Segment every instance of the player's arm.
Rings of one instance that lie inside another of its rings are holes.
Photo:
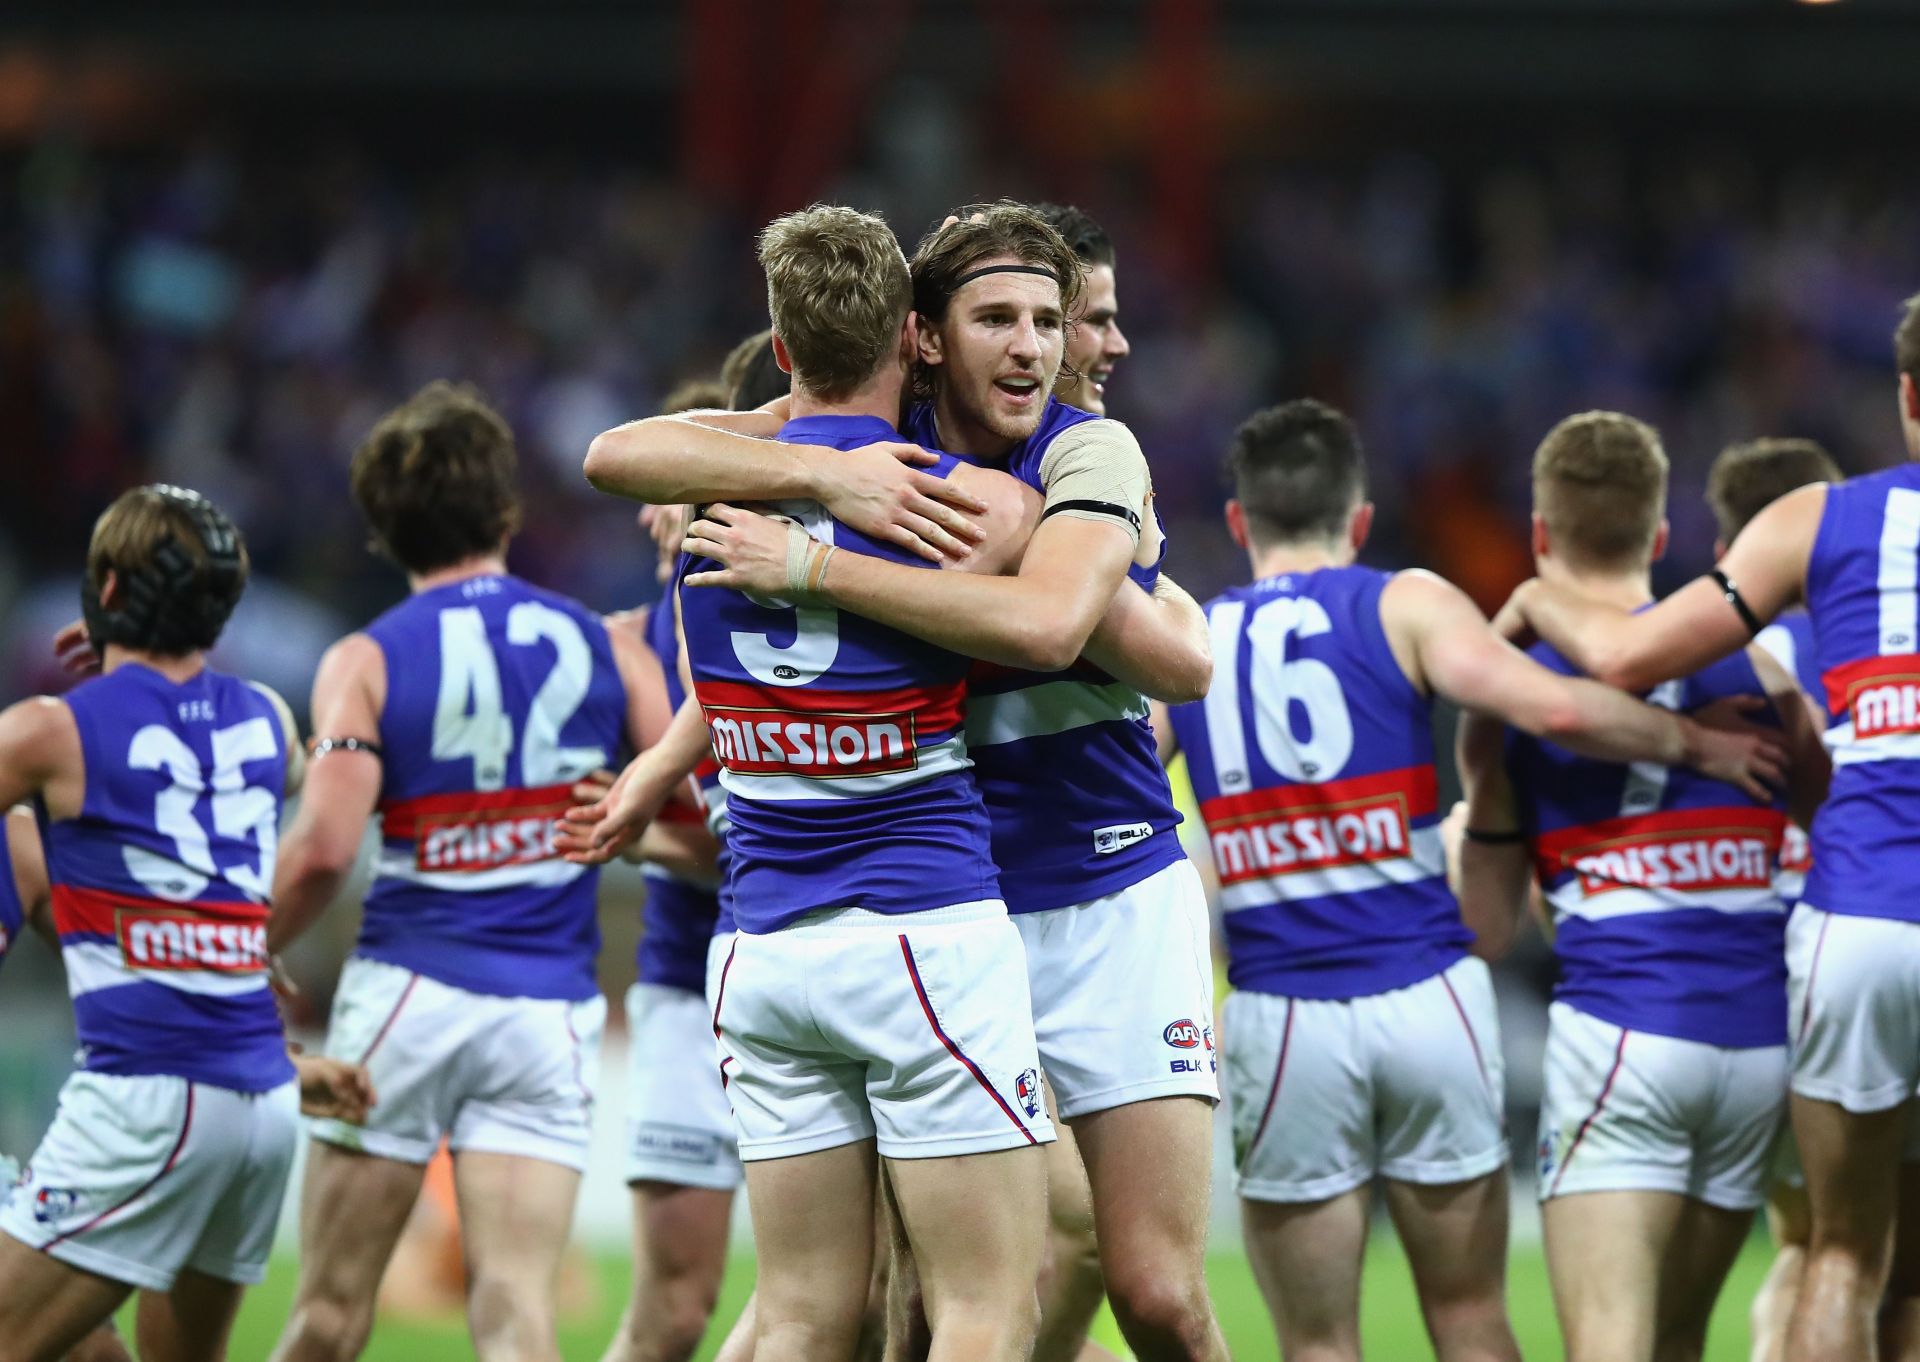
[[[281,844],[275,873],[268,931],[268,952],[276,954],[305,932],[337,895],[355,864],[369,818],[377,805],[382,779],[379,722],[387,684],[385,658],[378,645],[366,634],[352,634],[335,643],[322,658],[313,686],[310,710],[314,724],[314,749],[298,811]]]
[[[29,806],[16,806],[4,814],[4,834],[13,871],[14,887],[21,903],[25,922],[57,952],[60,943],[52,920],[50,878],[34,813]]]
[[[1789,817],[1803,828],[1810,828],[1815,813],[1826,797],[1833,767],[1811,700],[1800,688],[1795,677],[1768,652],[1755,644],[1746,651],[1770,700],[1780,719],[1788,754],[1789,775],[1787,788]]]
[[[286,758],[286,772],[282,793],[289,798],[299,791],[303,783],[306,765],[306,755],[299,739],[297,723],[289,705],[278,692],[260,682],[249,682],[251,686],[270,703],[275,712],[282,734]]]
[[[1156,701],[1180,703],[1203,699],[1210,685],[1213,664],[1206,614],[1197,601],[1165,575],[1160,575],[1150,595],[1131,580],[1122,583],[1113,602],[1089,638],[1084,656],[1104,671]]]
[[[961,557],[978,534],[968,517],[980,510],[957,482],[920,471],[938,457],[908,443],[885,442],[850,451],[775,441],[781,422],[769,412],[721,413],[651,417],[604,432],[591,443],[583,472],[597,490],[655,504],[805,499],[818,502],[839,521],[935,561]]]
[[[690,695],[673,717],[658,743],[639,753],[621,773],[602,800],[574,806],[561,816],[555,844],[568,860],[585,864],[603,864],[621,853],[646,831],[668,800],[682,787],[711,748],[705,717],[697,700]]]
[[[1814,484],[1792,492],[1767,506],[1743,530],[1716,569],[1732,585],[1731,593],[1713,573],[1696,579],[1647,610],[1632,615],[1537,579],[1521,585],[1501,616],[1503,631],[1515,635],[1523,630],[1547,641],[1590,677],[1626,690],[1644,690],[1662,681],[1690,674],[1744,646],[1782,611],[1803,599],[1806,569],[1825,506],[1827,484]]]
[[[1458,841],[1449,849],[1449,879],[1469,931],[1474,935],[1473,953],[1491,962],[1500,959],[1511,949],[1534,889],[1529,850],[1520,825],[1518,804],[1505,764],[1506,725],[1488,713],[1463,713],[1456,737],[1457,762],[1463,786],[1464,811],[1457,828]]]
[[[1611,762],[1653,761],[1672,766],[1689,766],[1743,788],[1756,799],[1769,799],[1768,785],[1783,780],[1784,747],[1778,732],[1741,726],[1720,729],[1650,705],[1594,680],[1553,674],[1497,635],[1465,593],[1429,572],[1411,571],[1397,574],[1382,593],[1381,618],[1397,658],[1413,683],[1473,711],[1498,716],[1513,726],[1584,756]]]
[[[643,751],[660,743],[673,718],[663,668],[658,658],[642,639],[625,629],[610,628],[608,634],[616,665],[627,699],[626,727],[628,740],[633,750]]]
[[[68,705],[52,697],[36,697],[18,702],[0,712],[0,809],[7,809],[41,794],[52,817],[70,817],[79,814],[84,790],[84,762],[77,724]]]

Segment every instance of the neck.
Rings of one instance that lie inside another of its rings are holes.
[[[793,388],[789,412],[790,419],[815,416],[870,417],[882,420],[892,427],[900,420],[903,374],[891,367],[851,393],[841,398],[827,400],[811,393],[796,382]]]
[[[1255,581],[1284,574],[1302,574],[1330,567],[1343,567],[1353,564],[1355,553],[1351,548],[1331,541],[1312,541],[1249,546],[1249,556]]]
[[[204,653],[198,650],[178,655],[165,655],[109,643],[102,656],[101,665],[102,674],[107,674],[128,663],[135,663],[151,669],[176,684],[186,681],[201,672],[205,666]]]
[[[953,399],[948,388],[943,384],[937,389],[934,401],[934,416],[939,448],[950,453],[963,455],[979,460],[998,462],[1006,459],[1019,442],[996,433],[961,409]]]
[[[505,552],[503,548],[493,552],[468,558],[454,564],[424,573],[408,573],[409,590],[417,594],[459,581],[481,576],[506,574]]]
[[[1605,570],[1575,567],[1558,558],[1549,555],[1535,560],[1539,575],[1544,580],[1563,587],[1591,600],[1630,610],[1649,604],[1653,599],[1650,580],[1650,564],[1625,569]]]

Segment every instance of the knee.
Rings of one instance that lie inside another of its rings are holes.
[[[370,1336],[373,1319],[371,1306],[318,1296],[297,1300],[288,1322],[286,1333],[293,1346],[283,1350],[284,1355],[321,1362],[351,1362],[363,1351]]]
[[[1155,1263],[1116,1274],[1109,1271],[1106,1281],[1108,1297],[1116,1318],[1128,1336],[1154,1340],[1158,1349],[1173,1349],[1173,1355],[1204,1359],[1211,1354],[1212,1315],[1203,1277],[1185,1277],[1168,1270],[1165,1263]]]
[[[670,1283],[660,1302],[660,1331],[663,1336],[663,1356],[674,1359],[689,1359],[698,1348],[717,1304],[718,1283],[701,1274],[679,1278]]]
[[[1429,1303],[1425,1311],[1426,1321],[1441,1356],[1513,1355],[1513,1348],[1506,1346],[1513,1334],[1502,1293],[1496,1288]]]
[[[472,1277],[468,1286],[468,1315],[475,1346],[486,1357],[492,1348],[510,1347],[513,1356],[536,1357],[549,1355],[554,1347],[554,1325],[548,1292],[538,1284],[531,1284],[518,1275],[483,1270]]]

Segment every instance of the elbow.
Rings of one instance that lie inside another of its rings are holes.
[[[639,497],[648,490],[636,476],[642,458],[627,438],[628,427],[617,427],[594,437],[581,468],[586,481],[598,491],[615,495]]]
[[[1636,693],[1649,689],[1664,678],[1654,673],[1631,656],[1621,651],[1615,650],[1601,654],[1594,659],[1595,665],[1588,671],[1591,678],[1611,687],[1631,693]]]
[[[1202,646],[1183,655],[1169,678],[1168,694],[1156,697],[1170,704],[1190,703],[1204,700],[1210,688],[1213,671],[1213,660],[1210,648]]]
[[[1011,635],[1007,640],[1008,662],[1028,670],[1040,672],[1059,672],[1072,666],[1084,649],[1090,628],[1076,630],[1073,621],[1046,610],[1021,612]]]
[[[1570,698],[1558,698],[1541,713],[1536,736],[1564,746],[1568,739],[1578,739],[1586,733],[1590,726],[1590,720],[1577,700]]]

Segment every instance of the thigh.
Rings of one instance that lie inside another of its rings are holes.
[[[107,1075],[83,1072],[71,1075],[63,1087],[57,1113],[21,1180],[0,1209],[0,1229],[28,1246],[75,1267],[144,1289],[167,1291],[201,1235],[244,1150],[222,1119],[222,1098],[236,1095],[171,1077]]]
[[[1243,1230],[1249,1263],[1277,1329],[1282,1351],[1290,1357],[1317,1345],[1339,1356],[1359,1357],[1359,1292],[1368,1228],[1369,1187],[1361,1186],[1318,1202],[1283,1204],[1244,1200],[1241,1205]]]
[[[301,1200],[298,1303],[317,1301],[371,1311],[386,1268],[419,1194],[426,1171],[425,1164],[397,1161],[315,1140],[309,1141]]]
[[[1920,924],[1832,914],[1802,903],[1790,917],[1787,937],[1793,1093],[1860,1113],[1883,1111],[1905,1103],[1920,1083]]]
[[[1267,1202],[1320,1202],[1370,1182],[1376,1170],[1375,1095],[1352,1002],[1293,999],[1238,989],[1227,996],[1222,1019],[1225,1078],[1240,1196]]]
[[[1397,1182],[1437,1185],[1467,1184],[1507,1165],[1509,1153],[1504,1114],[1504,1075],[1495,998],[1486,963],[1469,957],[1435,978],[1377,997],[1356,1000],[1372,1059],[1378,1130],[1378,1164],[1381,1175]]]
[[[1804,1170],[1811,1221],[1811,1249],[1837,1244],[1847,1249],[1874,1274],[1885,1269],[1898,1201],[1887,1193],[1898,1181],[1909,1104],[1868,1114],[1852,1113],[1838,1104],[1808,1098],[1795,1091],[1790,1100],[1791,1119]]]
[[[887,1174],[936,1332],[944,1305],[959,1300],[1003,1302],[1023,1295],[1031,1301],[1040,1267],[1045,1237],[1046,1170],[1041,1150],[1030,1146],[962,1156],[889,1161]]]
[[[1689,1066],[1683,1043],[1641,1032],[1631,1032],[1558,1002],[1551,1007],[1540,1118],[1539,1186],[1542,1199],[1588,1192],[1666,1192],[1686,1196],[1693,1185],[1694,1137],[1679,1114],[1697,1095],[1703,1077]]]
[[[9,1232],[0,1233],[0,1334],[27,1357],[59,1357],[107,1320],[132,1291],[132,1285],[63,1263],[23,1243]]]
[[[1651,1359],[1656,1338],[1658,1289],[1661,1270],[1686,1200],[1678,1193],[1635,1191],[1598,1191],[1554,1197],[1542,1206],[1544,1238],[1552,1291],[1571,1362],[1595,1356]]]
[[[872,970],[844,976],[844,983],[816,1002],[815,1014],[830,1043],[843,1054],[863,1060],[880,1155],[892,1161],[953,1157],[1033,1146],[1053,1138],[1044,1102],[1021,936],[1004,914],[958,921],[904,921],[871,958]]]
[[[491,1024],[462,1049],[457,1080],[458,1104],[448,1139],[453,1154],[484,1153],[553,1163],[578,1172],[586,1166],[605,1009],[605,999],[598,994],[581,1001],[542,999],[475,999],[491,1016]]]
[[[1217,1058],[1212,1028],[1213,1003],[1210,923],[1198,874],[1184,859],[1115,894],[1084,904],[1014,918],[1026,944],[1041,1059],[1057,1095],[1060,1115],[1067,1120],[1125,1103],[1178,1094],[1218,1100]]]
[[[632,1186],[634,1221],[634,1249],[636,1264],[653,1280],[709,1279],[717,1286],[724,1271],[734,1192],[645,1180]]]
[[[1690,1198],[1685,1202],[1662,1265],[1658,1294],[1658,1333],[1663,1350],[1672,1344],[1676,1356],[1698,1355],[1691,1350],[1705,1338],[1713,1309],[1733,1264],[1746,1242],[1753,1218],[1751,1210],[1733,1210]]]
[[[1135,1277],[1148,1265],[1175,1282],[1196,1278],[1203,1268],[1210,1200],[1212,1141],[1212,1104],[1192,1097],[1170,1097],[1095,1112],[1073,1123],[1092,1191],[1097,1240],[1108,1279],[1131,1273]]]
[[[240,1283],[208,1275],[190,1268],[182,1271],[169,1293],[142,1292],[137,1309],[136,1334],[141,1362],[218,1362],[226,1357],[227,1344],[246,1287]]]
[[[711,1014],[702,995],[658,985],[634,984],[627,993],[626,1008],[629,1024],[629,1062],[625,1176],[628,1183],[654,1182],[731,1193],[742,1180],[731,1111],[720,1078],[713,1043]]]
[[[334,1000],[325,1047],[327,1055],[365,1066],[379,1099],[359,1126],[328,1117],[310,1122],[313,1139],[391,1160],[426,1165],[451,1124],[457,1106],[453,1088],[463,1048],[478,1022],[470,995],[395,965],[352,956],[343,968]]]
[[[454,1154],[454,1177],[460,1221],[461,1242],[470,1280],[480,1278],[530,1283],[550,1293],[570,1232],[581,1176],[576,1169],[544,1158],[470,1150]]]
[[[842,1357],[851,1354],[865,1308],[872,1269],[878,1162],[872,1141],[866,1140],[792,1157],[749,1161],[745,1172],[757,1255],[756,1334],[763,1343],[771,1336],[795,1339],[801,1356]]]
[[[1504,1166],[1499,1173],[1449,1185],[1421,1184],[1389,1180],[1385,1184],[1385,1199],[1397,1233],[1408,1256],[1416,1287],[1425,1305],[1474,1299],[1503,1301],[1508,1239],[1509,1183]]]
[[[264,1279],[299,1140],[301,1123],[297,1085],[290,1082],[270,1092],[229,1099],[230,1121],[246,1130],[245,1155],[212,1211],[187,1263],[198,1276],[241,1285],[257,1284]]]

